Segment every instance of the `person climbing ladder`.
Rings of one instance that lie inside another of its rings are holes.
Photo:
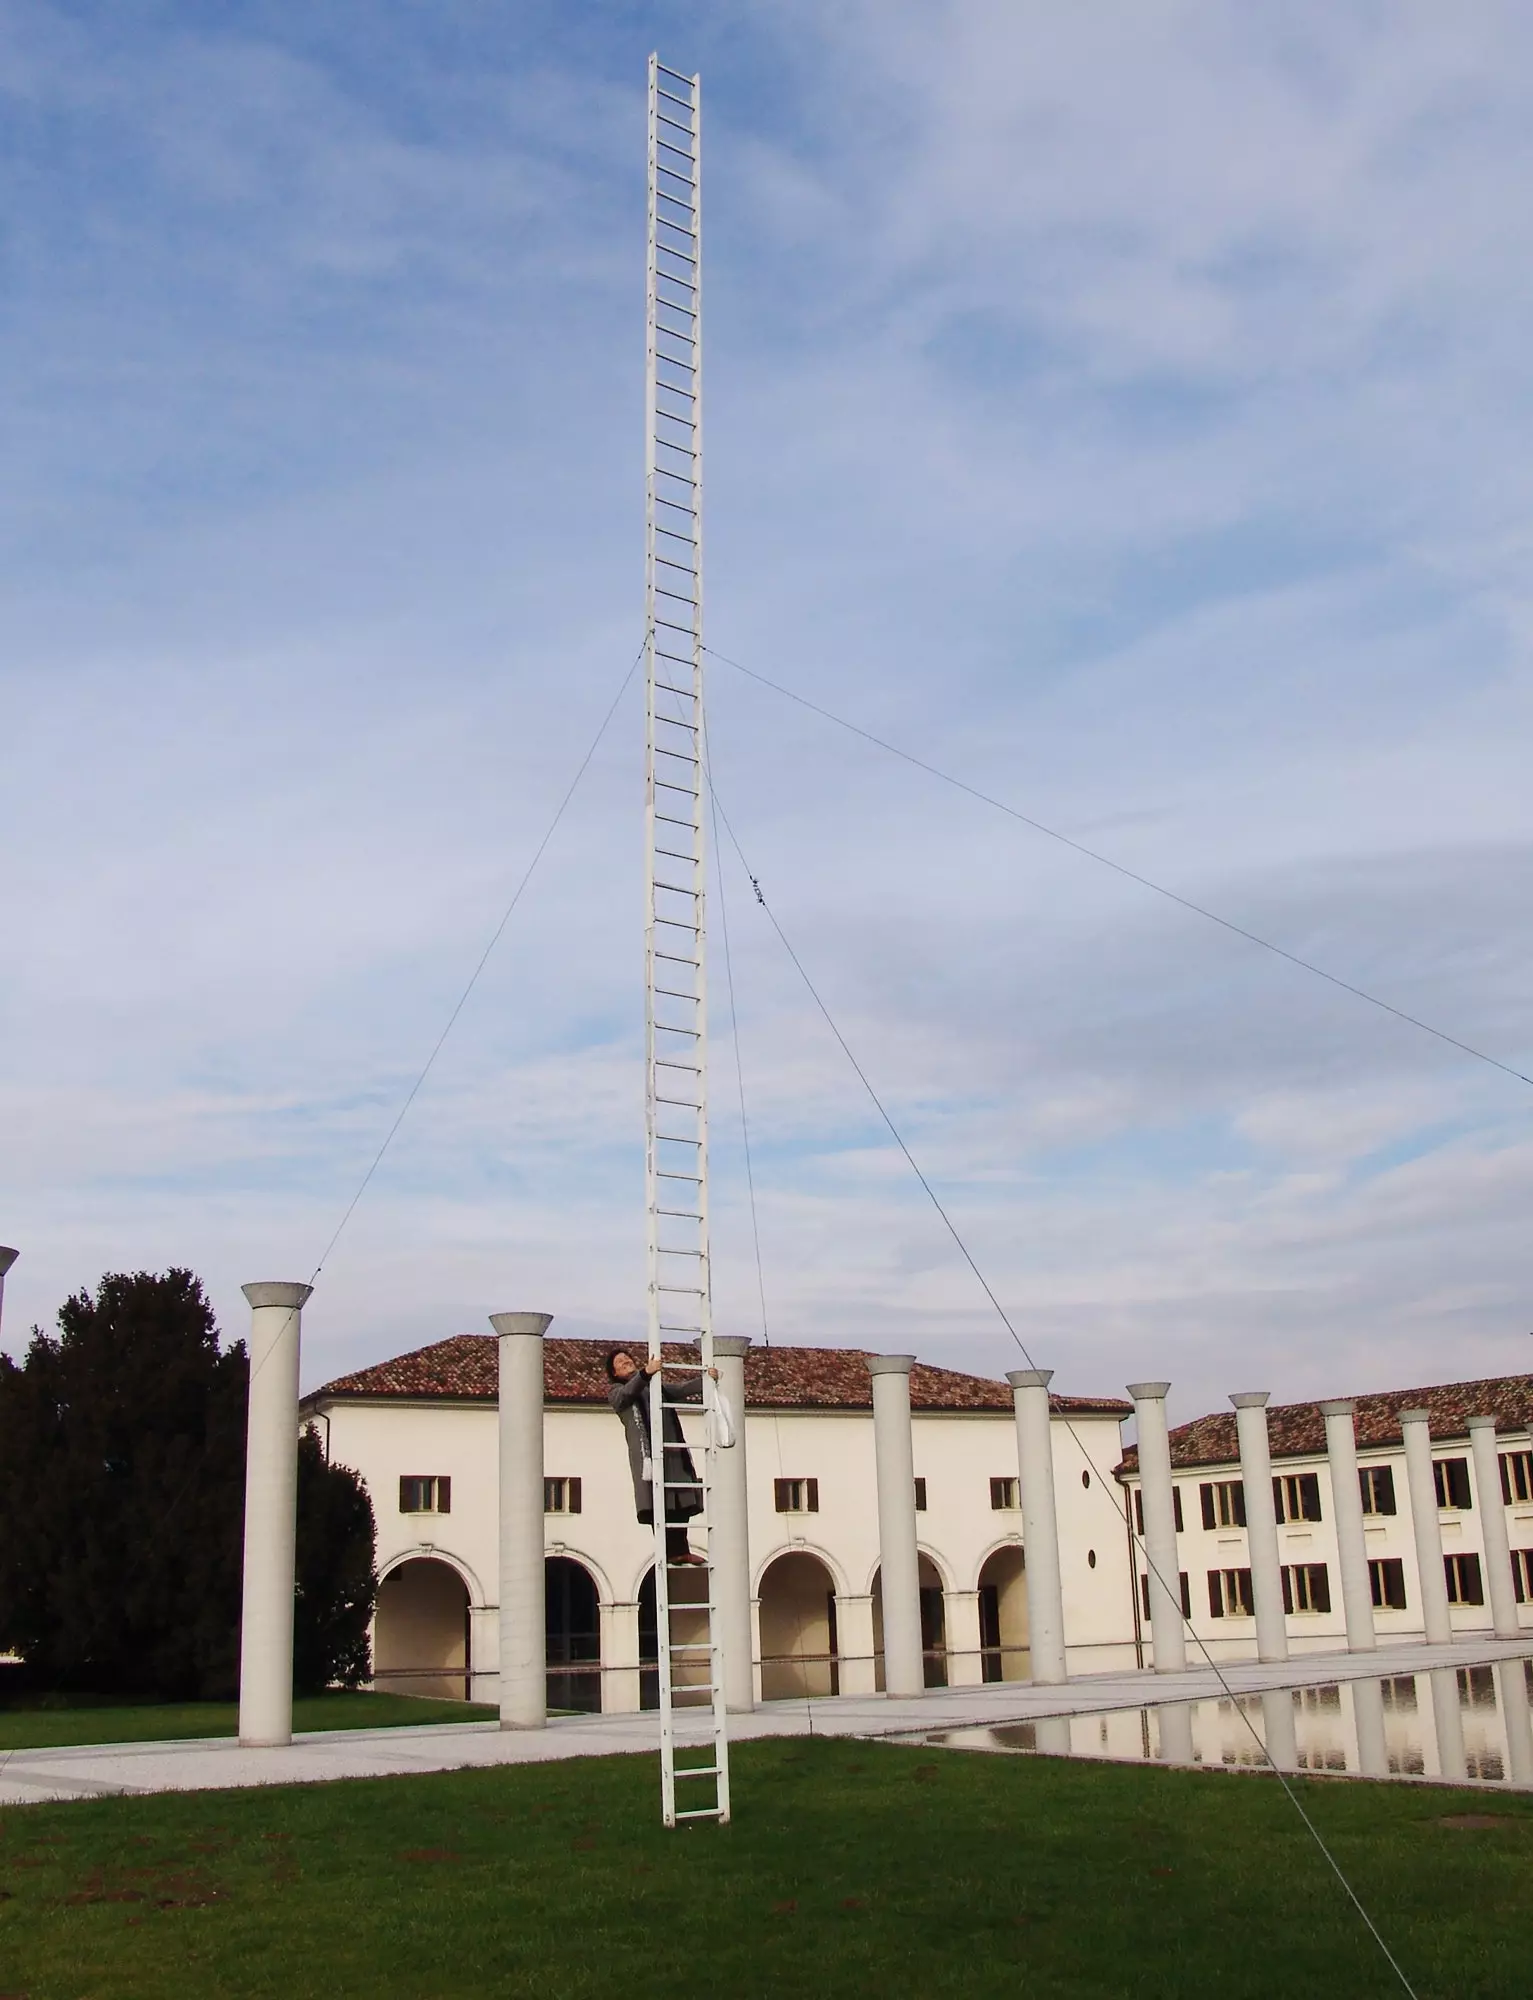
[[[622,1421],[626,1436],[637,1518],[644,1526],[654,1525],[653,1451],[650,1434],[649,1379],[663,1367],[659,1357],[640,1361],[625,1347],[611,1351],[606,1365],[609,1378],[608,1401]],[[667,1408],[663,1411],[664,1513],[667,1566],[706,1566],[706,1557],[690,1548],[688,1522],[704,1510],[704,1493],[675,1410]],[[696,1396],[666,1378],[660,1391],[665,1404],[697,1402],[702,1394],[699,1378]],[[719,1372],[708,1371],[716,1383]]]

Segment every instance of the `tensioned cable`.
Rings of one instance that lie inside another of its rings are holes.
[[[764,1271],[748,1121],[737,1003],[733,971],[722,853],[718,837],[718,808],[713,792],[705,738],[703,756],[704,773],[708,784],[710,808],[714,824],[714,850],[718,860],[719,902],[727,988],[730,1011],[731,1036],[737,1084],[744,1159],[757,1279],[760,1316],[764,1345],[771,1346],[764,1278]]]
[[[311,1284],[316,1281],[433,1068],[445,1044],[491,958],[579,786],[644,655],[643,645],[626,671],[584,755],[559,802],[500,919],[424,1063],[315,1266]]]
[[[784,685],[707,646],[704,651],[745,676],[914,767],[1130,881],[1274,955],[1461,1052],[1531,1086],[1533,1077],[1329,970],[1034,817]]]
[[[494,952],[593,759],[644,654],[643,645],[622,679],[589,745],[518,882],[488,942],[422,1066],[322,1252],[308,1282],[311,1292],[439,1057],[444,1046]],[[184,1499],[201,1467],[197,1462],[165,1511],[158,1532],[162,1531]],[[273,1342],[260,1362],[251,1361],[248,1381],[252,1384],[277,1344]],[[290,1321],[302,1309],[290,1308]]]
[[[716,784],[710,781],[714,809],[722,823],[759,904],[818,1009],[952,1239],[1031,1370],[1040,1372],[1027,1346],[905,1140],[835,1020],[765,896],[717,793]],[[1285,1772],[1278,1766],[1233,1689],[1188,1617],[1181,1622],[1236,1712],[1246,1724],[1254,1743],[1405,1992],[1416,2000],[1414,1988],[1307,1811]],[[1095,1485],[1133,1536],[1126,1497],[1120,1506],[1066,1411],[1060,1412],[1064,1425],[1089,1466],[1099,1472]],[[1180,1584],[1170,1584],[1140,1540],[1145,1562],[1171,1602],[1180,1602]]]

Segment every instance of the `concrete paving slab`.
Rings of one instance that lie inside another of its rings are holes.
[[[503,1731],[493,1723],[436,1724],[413,1728],[332,1731],[299,1736],[290,1747],[249,1749],[228,1738],[19,1750],[0,1756],[0,1806],[103,1796],[324,1782],[616,1755],[657,1753],[658,1716],[647,1714],[560,1717],[541,1730]],[[732,1740],[803,1736],[880,1737],[1124,1708],[1475,1665],[1530,1656],[1525,1639],[1382,1648],[1372,1654],[1309,1654],[1275,1666],[1253,1663],[1195,1667],[1170,1676],[1139,1670],[1080,1677],[1060,1686],[1008,1683],[928,1691],[917,1699],[856,1696],[774,1702],[731,1720]]]

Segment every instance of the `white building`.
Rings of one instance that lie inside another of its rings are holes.
[[[1447,1637],[1490,1632],[1495,1590],[1505,1586],[1515,1628],[1533,1633],[1533,1378],[1519,1376],[1357,1396],[1353,1418],[1368,1592],[1379,1644],[1426,1637],[1430,1589],[1424,1591],[1422,1562],[1441,1565]],[[1217,1660],[1251,1659],[1256,1650],[1252,1549],[1234,1410],[1204,1416],[1170,1432],[1180,1583],[1193,1637]],[[1285,1629],[1291,1651],[1337,1650],[1346,1646],[1335,1479],[1322,1404],[1307,1402],[1267,1409]],[[1424,1411],[1423,1445],[1429,1449],[1432,1506],[1415,1511],[1401,1414]],[[1481,1447],[1482,1464],[1494,1468],[1489,1484],[1478,1473],[1470,1420],[1494,1418],[1496,1427]],[[1121,1475],[1142,1524],[1137,1451],[1129,1449]],[[1148,1584],[1140,1564],[1141,1617],[1147,1617]]]
[[[495,1700],[498,1647],[496,1340],[463,1334],[329,1383],[304,1400],[304,1417],[319,1424],[331,1457],[363,1474],[374,1503],[382,1584],[374,1632],[377,1685]],[[759,1696],[866,1691],[881,1685],[881,1619],[871,1380],[864,1355],[847,1349],[754,1348],[746,1359],[745,1447]],[[550,1699],[556,1706],[633,1710],[646,1694],[642,1662],[653,1659],[652,1533],[636,1522],[621,1424],[606,1403],[605,1343],[552,1337],[545,1340],[545,1511]],[[1027,1596],[1013,1394],[1005,1383],[917,1363],[910,1378],[923,1631],[931,1685],[1029,1676]],[[1116,1474],[1129,1403],[1119,1398],[1051,1396],[1051,1435],[1069,1670],[1085,1672],[1134,1663],[1133,1575]]]
[[[377,1685],[495,1700],[498,1651],[496,1339],[463,1334],[329,1383],[303,1401],[334,1459],[360,1471],[374,1500],[381,1587],[373,1641]],[[871,1379],[865,1354],[851,1350],[777,1346],[748,1353],[744,1437],[758,1697],[864,1692],[882,1686],[882,1630]],[[1533,1629],[1533,1376],[1357,1397],[1350,1417],[1362,1518],[1354,1523],[1354,1584],[1372,1600],[1367,1643]],[[1322,1405],[1306,1402],[1264,1410],[1276,1523],[1249,1523],[1235,1411],[1216,1412],[1169,1432],[1175,1541],[1191,1654],[1236,1661],[1256,1656],[1261,1563],[1252,1535],[1271,1538],[1269,1635],[1287,1652],[1343,1649],[1349,1642],[1341,1588],[1344,1539]],[[544,1343],[548,1663],[553,1706],[630,1710],[653,1698],[652,1534],[636,1522],[622,1429],[606,1402],[605,1343],[549,1337]],[[927,1683],[955,1685],[1030,1677],[1027,1583],[1012,1391],[1006,1383],[916,1363],[909,1379]],[[1137,1450],[1120,1448],[1131,1405],[1118,1398],[1050,1395],[1051,1437],[1068,1671],[1075,1675],[1149,1662],[1149,1595]],[[1419,1411],[1416,1490],[1428,1479],[1435,1504],[1417,1520],[1400,1415]],[[1442,1577],[1435,1634],[1422,1562]]]

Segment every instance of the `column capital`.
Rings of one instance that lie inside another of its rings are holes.
[[[1148,1381],[1126,1384],[1127,1393],[1136,1401],[1149,1400],[1164,1400],[1168,1394],[1171,1384],[1167,1382]]]
[[[915,1360],[915,1355],[886,1354],[865,1356],[866,1363],[872,1375],[888,1374],[908,1376]]]
[[[1429,1425],[1430,1417],[1429,1411],[1423,1408],[1409,1409],[1397,1412],[1398,1420],[1402,1426],[1409,1424]]]
[[[740,1335],[715,1335],[713,1341],[713,1349],[716,1356],[728,1359],[745,1359],[753,1343],[751,1337]]]
[[[0,1245],[0,1278],[4,1277],[18,1259],[19,1253],[15,1248]]]
[[[312,1295],[312,1286],[306,1283],[275,1281],[247,1283],[241,1289],[252,1310],[271,1307],[297,1309],[302,1307]]]
[[[1229,1400],[1236,1409],[1263,1407],[1268,1404],[1271,1391],[1247,1391],[1230,1394]]]
[[[1054,1373],[1052,1369],[1009,1370],[1006,1377],[1008,1382],[1014,1389],[1035,1388],[1047,1389]]]
[[[541,1339],[545,1335],[554,1315],[537,1312],[503,1312],[490,1315],[490,1323],[496,1334],[503,1338],[510,1336],[523,1336]]]
[[[1317,1406],[1324,1417],[1345,1415],[1349,1416],[1354,1414],[1356,1405],[1354,1398],[1335,1398],[1322,1401]]]
[[[1486,1414],[1477,1414],[1469,1417],[1467,1421],[1467,1429],[1471,1433],[1481,1430],[1487,1430],[1494,1434],[1497,1429],[1497,1420],[1494,1415]]]

